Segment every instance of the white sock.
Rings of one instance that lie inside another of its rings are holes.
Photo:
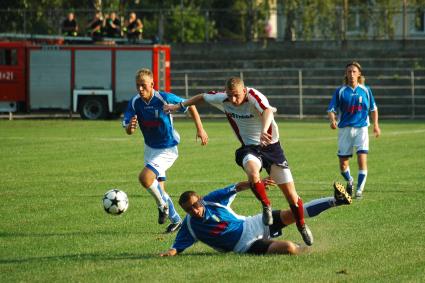
[[[154,198],[156,202],[158,207],[161,209],[166,206],[166,204],[162,197],[158,187],[159,187],[159,182],[155,179],[154,181],[147,190]]]

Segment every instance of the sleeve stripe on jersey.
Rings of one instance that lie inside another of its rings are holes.
[[[155,91],[154,92],[155,97],[157,97],[164,105],[168,105],[168,104],[159,92]]]
[[[263,104],[261,100],[255,92],[251,89],[250,88],[249,93],[252,97],[253,96],[258,103],[260,107],[264,110],[267,109]]]
[[[267,131],[268,134],[272,135],[272,125],[271,123]]]
[[[228,120],[231,126],[234,131],[234,132],[242,145],[245,145],[240,134],[238,127],[235,121],[231,118],[230,114],[226,112],[227,113],[225,113]]]
[[[134,111],[135,111],[135,102],[139,97],[139,95],[135,95],[137,96],[134,96],[132,100],[132,104],[131,104]]]

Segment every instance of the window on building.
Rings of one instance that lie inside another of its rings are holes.
[[[0,65],[17,65],[17,51],[16,49],[12,49],[0,48]]]
[[[358,7],[354,7],[349,10],[347,22],[347,33],[350,34],[358,34],[367,31],[367,25],[368,21],[365,14],[363,10]]]
[[[425,10],[421,8],[419,8],[416,10],[415,17],[415,31],[421,32],[425,32]]]

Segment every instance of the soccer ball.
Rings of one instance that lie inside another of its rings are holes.
[[[122,191],[117,189],[114,189],[107,191],[104,195],[102,202],[103,202],[103,206],[105,211],[110,214],[117,215],[124,213],[127,210],[128,206],[128,198],[125,192]]]

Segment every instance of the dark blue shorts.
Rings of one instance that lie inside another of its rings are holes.
[[[261,255],[262,255],[266,254],[269,247],[273,242],[272,240],[268,239],[259,239],[255,241],[254,241],[250,248],[247,251],[248,254]],[[273,223],[270,227],[269,225],[271,239],[272,238],[278,237],[282,235],[282,229],[286,226],[282,221],[280,217],[281,210],[275,210],[272,212],[273,218]]]
[[[253,145],[243,146],[236,150],[235,155],[235,159],[237,164],[243,168],[243,160],[246,155],[251,154],[259,158],[262,163],[262,167],[265,168],[269,174],[272,163],[283,168],[289,168],[289,166],[283,151],[281,147],[280,142],[276,142],[276,143],[263,147],[259,145]]]

